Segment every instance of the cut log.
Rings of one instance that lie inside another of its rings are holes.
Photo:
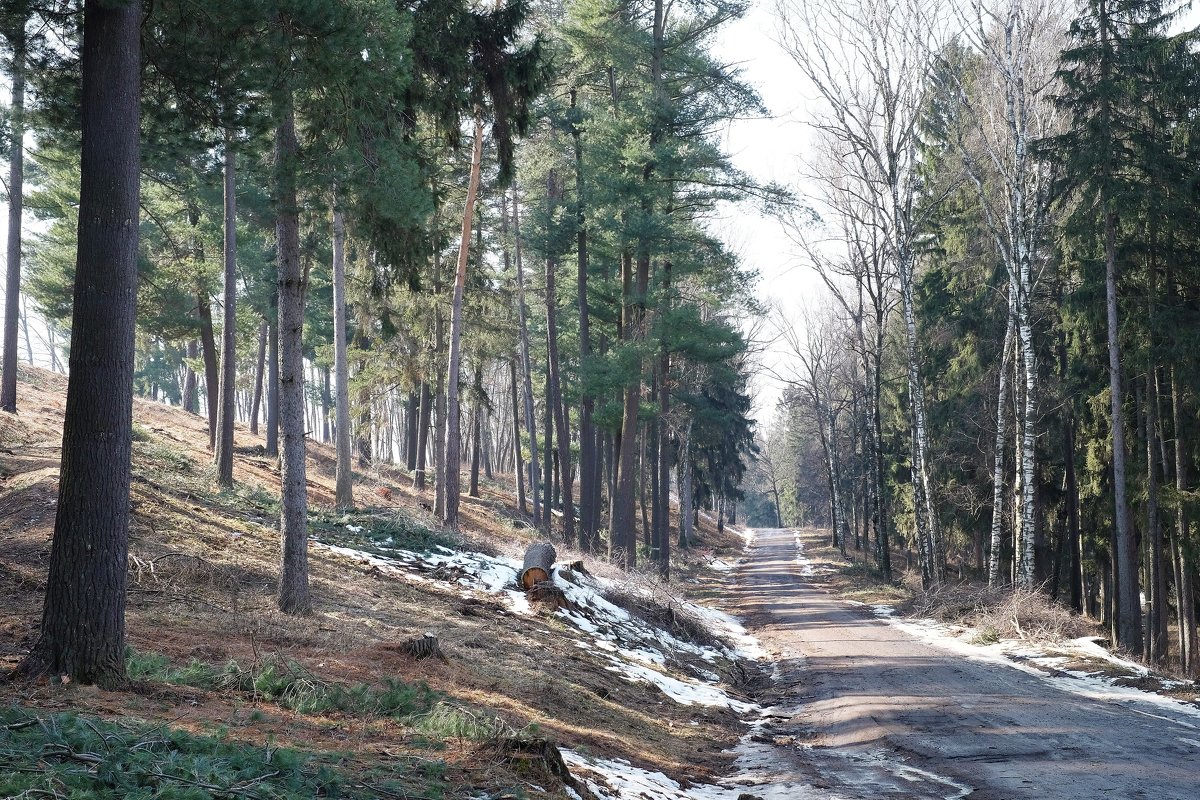
[[[554,546],[548,542],[537,542],[530,545],[525,553],[523,565],[519,578],[519,582],[524,590],[530,591],[537,583],[551,581],[552,567],[557,555]]]

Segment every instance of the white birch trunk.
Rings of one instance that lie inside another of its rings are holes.
[[[996,587],[1000,581],[1000,567],[1001,533],[1003,516],[1004,472],[1004,459],[1006,443],[1008,388],[1008,374],[1014,339],[1016,291],[1010,281],[1009,296],[1009,311],[999,373],[993,477],[993,499],[988,576],[989,586]]]

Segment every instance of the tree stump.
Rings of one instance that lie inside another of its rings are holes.
[[[427,632],[421,636],[401,642],[398,649],[415,659],[435,658],[444,663],[449,664],[448,660],[441,648],[440,643],[437,637]]]
[[[522,587],[526,591],[533,589],[536,584],[551,580],[552,566],[556,558],[555,548],[548,542],[537,542],[530,545],[525,552],[523,566],[518,579]]]

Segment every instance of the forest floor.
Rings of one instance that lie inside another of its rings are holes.
[[[625,573],[559,545],[560,560],[584,559],[591,576],[564,581],[566,608],[527,602],[509,583],[525,547],[540,535],[515,508],[510,488],[487,481],[480,498],[463,497],[461,531],[443,530],[428,514],[433,491],[416,492],[406,471],[380,466],[356,475],[356,511],[344,514],[332,509],[335,460],[330,446],[309,443],[310,567],[315,613],[302,619],[276,611],[278,480],[275,461],[265,456],[261,440],[239,425],[236,434],[235,490],[220,491],[214,482],[205,419],[160,404],[136,399],[127,623],[131,688],[117,693],[55,682],[1,683],[0,796],[64,796],[83,787],[117,798],[138,788],[149,798],[189,790],[202,796],[503,797],[604,794],[603,780],[578,781],[563,769],[556,744],[578,775],[594,760],[690,782],[710,782],[729,771],[751,694],[767,682],[736,622],[697,605],[729,591],[729,564],[745,546],[740,536],[702,524],[696,547],[680,552],[669,587],[648,571]],[[36,640],[55,513],[65,377],[22,366],[18,415],[0,414],[0,673],[8,673]],[[411,656],[401,645],[428,632],[437,637],[444,659]]]

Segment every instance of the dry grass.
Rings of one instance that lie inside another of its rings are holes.
[[[1050,599],[1044,591],[1017,587],[990,587],[964,583],[948,583],[936,589],[926,590],[920,588],[918,576],[909,575],[907,582],[913,597],[907,609],[910,614],[968,626],[977,630],[976,638],[981,642],[994,642],[1003,639],[1015,639],[1042,642],[1060,642],[1096,633],[1094,624]]]
[[[294,662],[319,681],[377,685],[385,679],[426,683],[466,718],[501,721],[506,731],[536,730],[555,741],[697,781],[723,773],[729,760],[722,750],[742,734],[737,716],[728,710],[677,705],[650,685],[626,683],[605,668],[608,663],[579,648],[565,623],[548,608],[533,618],[513,615],[489,598],[463,599],[456,587],[406,583],[317,547],[309,550],[315,613],[303,619],[282,615],[274,607],[280,543],[276,531],[278,480],[276,462],[261,455],[260,440],[241,427],[236,430],[235,490],[222,492],[214,485],[204,419],[140,399],[136,403],[128,620],[128,642],[139,652],[162,654],[180,668],[193,659],[214,665],[233,659],[243,664]],[[83,688],[0,685],[0,700],[42,708],[76,708],[107,716],[131,715],[201,731],[229,725],[246,741],[296,742],[346,752],[368,764],[397,755],[416,758],[433,746],[458,784],[502,788],[521,784],[503,760],[474,767],[475,744],[413,730],[390,719],[348,719],[345,714],[301,714],[221,691],[159,687],[149,692],[99,693]],[[36,636],[54,516],[65,379],[46,371],[21,368],[20,415],[0,414],[0,592],[7,600],[0,614],[0,672],[14,665]],[[460,532],[439,529],[422,505],[433,503],[432,489],[416,492],[406,471],[382,465],[360,477],[355,487],[358,510],[349,520],[369,527],[396,519],[471,549],[519,558],[528,544],[541,536],[515,508],[511,492],[499,481],[484,484],[481,498],[463,498]],[[560,560],[584,559],[588,569],[621,586],[612,598],[659,623],[668,622],[678,638],[703,641],[708,634],[678,610],[678,591],[703,572],[704,561],[735,544],[731,532],[720,538],[705,524],[703,545],[680,555],[677,581],[664,585],[651,570],[626,573],[556,541]],[[309,492],[314,533],[344,525],[344,516],[333,510],[334,456],[329,446],[309,443]],[[438,637],[449,663],[407,656],[398,644],[428,631]]]

